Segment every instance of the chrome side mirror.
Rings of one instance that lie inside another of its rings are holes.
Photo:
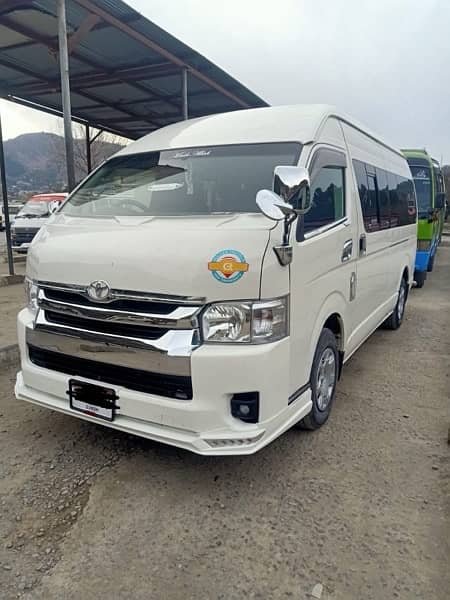
[[[50,215],[54,213],[59,208],[60,204],[60,202],[54,200],[48,203],[48,212]]]
[[[291,204],[286,203],[279,195],[269,190],[261,190],[257,193],[256,202],[262,213],[267,217],[275,221],[282,221],[286,216],[293,215],[297,215]]]
[[[294,166],[277,166],[274,171],[273,189],[275,193],[281,197],[285,202],[291,205],[297,215],[306,213],[311,208],[310,187],[310,179],[308,170],[302,167]]]

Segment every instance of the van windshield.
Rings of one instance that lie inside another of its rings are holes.
[[[257,192],[264,188],[271,189],[274,168],[279,165],[293,165],[297,163],[301,149],[301,144],[291,142],[191,148],[126,155],[113,158],[100,167],[69,199],[60,211],[67,215],[85,217],[142,216],[172,216],[259,212],[255,200]]]
[[[45,217],[49,215],[49,209],[48,202],[42,201],[37,201],[29,200],[17,214],[16,218],[34,218]]]
[[[419,215],[421,214],[428,213],[432,207],[431,202],[432,196],[431,175],[431,171],[429,167],[415,166],[409,166],[414,179],[416,191]]]

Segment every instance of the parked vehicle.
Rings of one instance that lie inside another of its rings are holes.
[[[445,190],[443,177],[439,163],[430,157],[425,149],[405,149],[403,152],[408,161],[415,184],[418,206],[418,238],[414,277],[417,287],[423,287],[428,272],[432,272],[438,246],[441,238],[445,216]]]
[[[10,218],[10,222],[12,222],[15,216],[23,207],[23,203],[15,202],[10,202],[8,205],[8,210]],[[0,231],[3,231],[5,228],[5,220],[3,206],[3,204],[0,200]]]
[[[51,205],[56,205],[60,203],[67,197],[67,193],[53,193],[49,194],[41,194],[32,196],[20,209],[15,216],[14,220],[11,225],[11,237],[13,250],[22,253],[26,253],[30,244],[41,227],[46,223],[51,211]]]
[[[89,176],[53,216],[31,244],[27,266],[28,307],[19,314],[18,325],[22,365],[16,384],[17,398],[202,454],[251,454],[294,425],[316,430],[328,420],[342,366],[381,323],[393,330],[401,325],[413,276],[417,226],[415,190],[404,155],[354,121],[325,106],[296,106],[254,109],[201,118],[165,127],[124,148]]]
[[[441,242],[444,225],[446,219],[447,207],[447,203],[445,185],[445,181],[441,167],[438,161],[432,158],[433,170],[434,174],[434,178],[436,186],[436,199],[439,223],[439,243]]]

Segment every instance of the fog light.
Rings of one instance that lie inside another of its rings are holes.
[[[245,393],[240,393],[234,394],[231,400],[231,412],[232,416],[248,423],[257,423],[259,419],[259,392],[249,392]]]

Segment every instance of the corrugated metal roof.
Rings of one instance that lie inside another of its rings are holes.
[[[252,107],[267,106],[267,103],[221,69],[120,0],[66,0],[67,27],[69,38],[72,111],[74,119],[134,139],[167,124],[182,120],[181,82],[182,70],[188,69],[189,116],[194,117]],[[56,4],[55,0],[0,0],[0,96],[28,105],[38,105],[50,112],[61,112],[60,77],[59,73]]]

